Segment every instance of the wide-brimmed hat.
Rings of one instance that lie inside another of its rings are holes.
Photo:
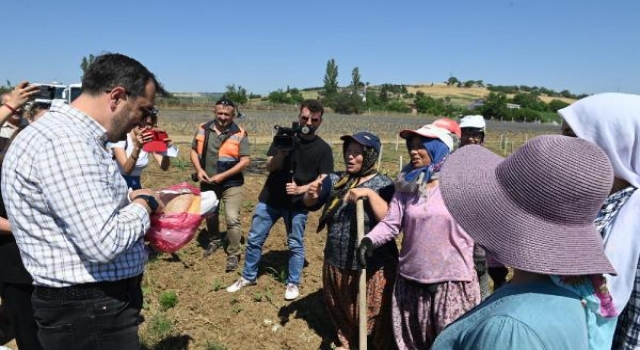
[[[449,149],[449,150],[453,150],[454,146],[453,138],[451,137],[451,133],[449,130],[436,126],[432,124],[427,124],[415,130],[402,130],[399,134],[399,136],[405,139],[413,135],[418,135],[424,137],[438,139],[445,143]]]
[[[566,275],[615,274],[615,270],[604,254],[602,240],[593,223],[611,188],[614,174],[606,154],[597,146],[584,140],[557,135],[546,135],[532,139],[507,158],[503,158],[480,146],[474,145],[463,147],[452,154],[444,165],[440,178],[440,187],[446,206],[455,219],[479,245],[483,247],[500,262],[518,269],[548,275]]]
[[[378,136],[370,132],[362,131],[364,132],[358,132],[352,135],[345,135],[340,138],[342,141],[353,140],[361,145],[371,147],[375,150],[377,154],[380,154],[381,143]]]

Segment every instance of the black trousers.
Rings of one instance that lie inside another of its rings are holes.
[[[38,337],[46,350],[80,350],[111,349],[118,350],[139,349],[138,327],[140,323],[140,313],[142,306],[142,293],[140,285],[140,276],[129,279],[115,282],[106,282],[80,285],[64,288],[54,288],[36,287],[32,299],[35,314],[35,318],[39,328]]]
[[[38,328],[34,316],[31,299],[34,288],[31,284],[17,284],[6,282],[2,282],[3,286],[2,291],[2,301],[7,315],[13,328],[17,345],[20,350],[39,350],[43,349],[38,339],[37,334]]]

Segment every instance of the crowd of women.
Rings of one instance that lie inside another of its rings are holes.
[[[639,198],[635,193],[640,181],[640,156],[636,141],[640,133],[640,96],[611,93],[589,96],[558,112],[564,121],[560,135],[537,136],[504,160],[483,147],[485,124],[481,116],[466,116],[460,124],[444,118],[414,130],[402,130],[399,135],[405,140],[410,161],[394,181],[376,171],[375,163],[381,149],[377,135],[365,132],[342,136],[345,172],[335,173],[310,187],[304,198],[311,211],[324,205],[318,230],[328,228],[322,279],[326,304],[337,331],[339,349],[354,349],[359,345],[358,320],[358,270],[366,268],[367,330],[369,349],[634,349],[640,347],[640,286],[638,218]],[[494,293],[481,303],[480,279],[487,271],[485,259],[475,259],[478,250],[486,252]],[[366,237],[356,242],[356,201],[364,198]],[[507,266],[512,269],[512,278],[506,285]],[[402,234],[399,252],[394,239]]]
[[[400,130],[399,136],[405,140],[410,161],[394,180],[376,170],[382,141],[372,132],[359,132],[341,137],[345,170],[312,184],[303,197],[308,210],[321,210],[318,231],[327,230],[322,282],[328,313],[336,327],[338,349],[358,348],[358,278],[362,268],[366,269],[366,317],[369,348],[380,349],[632,349],[640,346],[640,237],[637,233],[640,207],[640,157],[637,140],[640,135],[640,96],[613,93],[588,96],[559,111],[563,119],[562,134],[535,137],[505,159],[482,147],[486,126],[482,116],[467,116],[459,123],[446,117],[415,129]],[[112,145],[114,157],[131,187],[140,187],[140,172],[150,157],[141,148],[150,139],[142,126],[131,131],[126,140]],[[3,303],[21,299],[30,292],[29,280],[17,279],[3,267]],[[15,243],[8,234],[0,236],[1,265],[17,264]],[[480,281],[486,277],[486,262],[476,256],[486,254],[495,290],[483,301]],[[365,238],[357,241],[356,202],[363,199]],[[13,94],[8,106],[21,106],[28,101],[26,97]],[[163,170],[169,166],[167,155],[153,155]],[[512,269],[512,278],[505,284],[506,266]],[[155,125],[158,117],[152,113],[148,125]]]

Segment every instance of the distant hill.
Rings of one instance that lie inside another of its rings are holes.
[[[466,104],[474,100],[486,97],[490,92],[486,87],[473,87],[469,88],[463,87],[459,87],[452,85],[447,85],[443,83],[439,83],[437,84],[426,84],[406,85],[409,93],[414,93],[420,91],[431,97],[438,98],[444,98],[448,96],[451,98],[452,103],[462,104]],[[571,103],[575,101],[575,99],[560,97],[553,97],[545,95],[541,95],[540,98],[543,102],[547,103],[555,99],[563,101],[567,103]],[[513,94],[506,95],[511,98]]]

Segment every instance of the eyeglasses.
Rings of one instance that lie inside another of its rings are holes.
[[[236,108],[236,105],[230,100],[226,98],[221,98],[223,99],[218,100],[215,105],[220,105],[229,106],[235,108]]]
[[[312,118],[307,117],[309,116],[299,116],[300,120],[306,123],[307,122],[308,122],[310,118],[311,120],[312,123],[316,123],[320,122],[320,118],[316,117]]]

